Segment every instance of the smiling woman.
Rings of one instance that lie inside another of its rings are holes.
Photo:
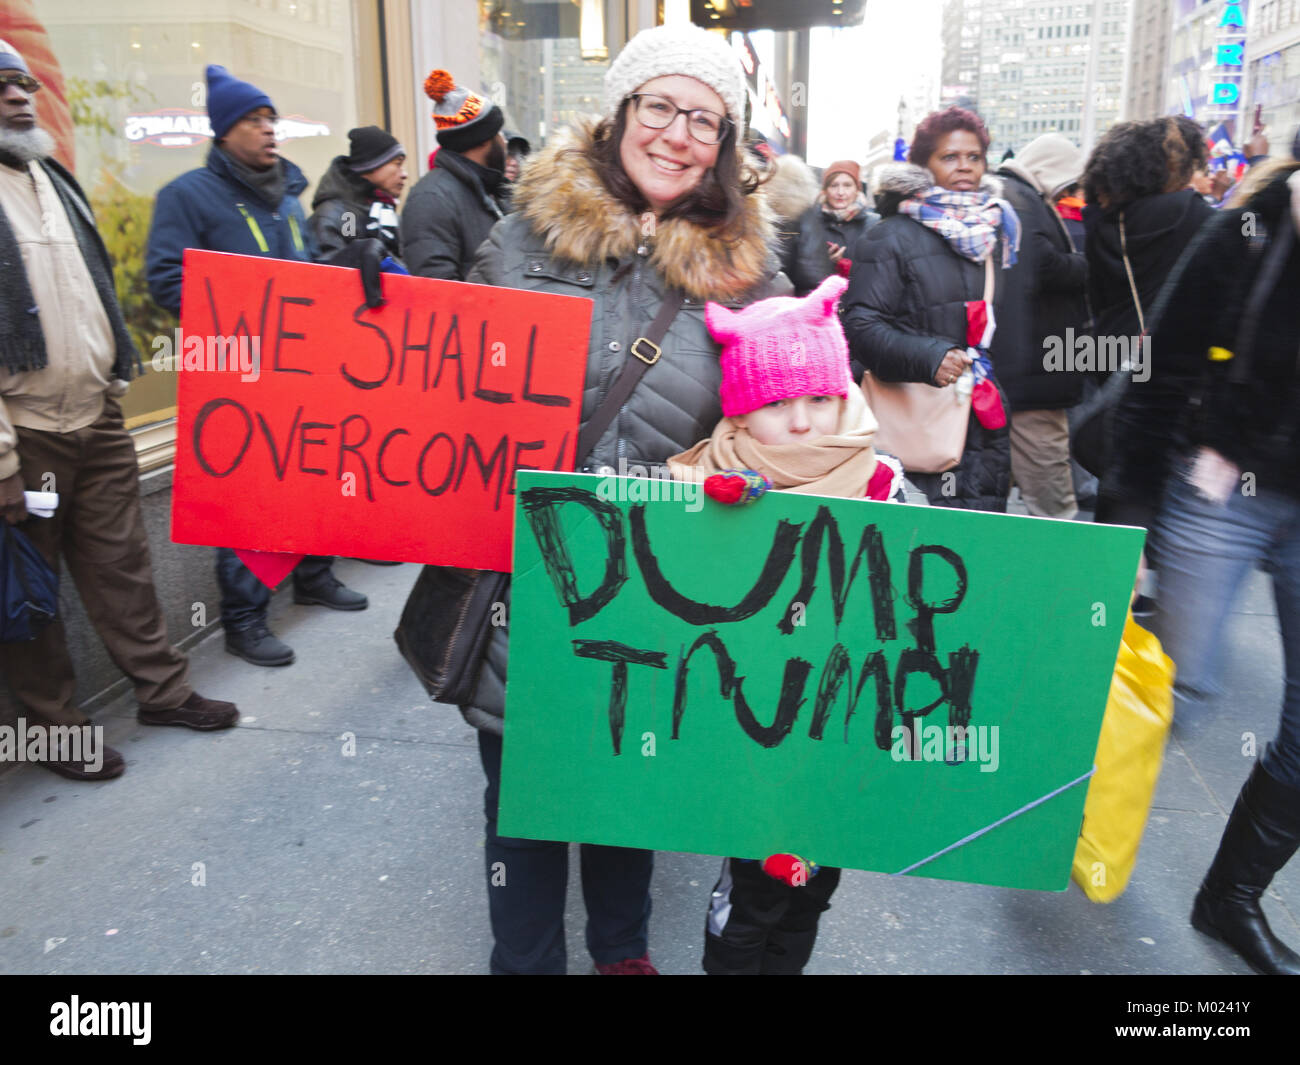
[[[607,473],[636,466],[654,468],[709,435],[720,416],[718,351],[704,320],[704,303],[711,299],[736,307],[788,289],[770,250],[772,231],[756,191],[758,176],[744,169],[738,144],[744,128],[745,81],[735,54],[723,38],[691,26],[665,26],[640,33],[616,59],[605,78],[603,120],[560,137],[530,159],[514,192],[515,211],[496,224],[480,250],[468,281],[585,297],[593,302],[577,461],[579,471]],[[569,845],[510,839],[497,834],[508,635],[504,624],[485,634],[486,655],[475,690],[460,711],[479,731],[480,754],[488,782],[486,849],[493,973],[564,973],[565,967],[564,909]],[[653,854],[642,850],[586,845],[581,848],[584,895],[588,905],[587,945],[602,975],[653,974],[647,942]],[[588,712],[593,692],[574,692],[574,712]],[[508,786],[527,792],[530,781],[516,776]]]

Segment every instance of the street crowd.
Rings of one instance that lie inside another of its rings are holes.
[[[1004,512],[1014,485],[1030,515],[1141,526],[1149,531],[1133,608],[1177,665],[1176,706],[1218,697],[1216,656],[1235,595],[1255,566],[1272,575],[1287,676],[1278,730],[1247,778],[1190,915],[1193,927],[1230,945],[1259,972],[1300,974],[1300,956],[1271,933],[1259,900],[1300,843],[1300,356],[1300,148],[1274,158],[1258,134],[1239,161],[1211,160],[1205,129],[1184,116],[1118,123],[1086,155],[1061,133],[1046,133],[994,162],[983,120],[955,106],[924,117],[902,159],[865,175],[853,159],[814,169],[747,130],[745,74],[724,39],[690,26],[644,30],[615,57],[604,80],[603,112],[535,147],[506,131],[503,109],[441,68],[426,78],[438,148],[409,194],[407,150],[378,126],[357,127],[303,206],[308,177],[278,151],[273,100],[219,65],[205,71],[213,142],[204,165],[158,190],[147,250],[148,287],[158,306],[178,312],[187,248],[356,267],[367,302],[379,302],[383,271],[585,297],[593,302],[576,469],[604,475],[636,464],[700,482],[717,505],[755,503],[769,489],[893,502],[922,496],[933,506]],[[236,706],[197,694],[165,628],[141,515],[136,455],[118,401],[141,366],[113,289],[113,269],[84,192],[57,160],[32,104],[41,85],[13,46],[0,45],[0,512],[57,569],[60,557],[113,660],[134,683],[141,723],[217,731],[238,723]],[[466,651],[445,622],[484,574],[431,577],[423,639],[473,657],[455,701],[477,733],[486,783],[486,862],[493,973],[563,973],[568,844],[503,837],[497,831],[509,626],[490,626]],[[801,973],[841,871],[774,854],[767,862],[726,858],[705,919],[704,967],[708,973]],[[600,974],[655,974],[648,938],[652,852],[584,844],[580,853],[589,950]],[[27,718],[48,725],[83,726],[63,624],[55,619],[28,642],[0,644],[3,674]],[[226,650],[256,667],[286,666],[295,653],[267,627],[268,589],[228,547],[216,552]],[[358,612],[369,604],[334,576],[330,557],[306,557],[292,573],[294,602]],[[99,765],[55,757],[45,767],[76,780],[106,780],[124,772],[122,756],[109,750]],[[60,504],[52,518],[28,517],[23,490],[56,481]]]

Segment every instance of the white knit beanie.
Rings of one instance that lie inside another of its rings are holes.
[[[712,89],[722,98],[728,115],[737,126],[737,142],[744,138],[746,90],[745,76],[737,56],[724,37],[690,24],[674,24],[647,29],[637,34],[616,57],[605,76],[605,116],[613,120],[624,100],[647,82],[660,76],[683,75],[694,78]]]

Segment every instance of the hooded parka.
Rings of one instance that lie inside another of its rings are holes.
[[[947,350],[967,348],[967,302],[984,299],[985,266],[958,255],[940,235],[897,210],[907,197],[928,192],[934,184],[928,171],[911,163],[881,167],[875,199],[882,218],[857,244],[842,313],[857,377],[868,368],[882,381],[932,383]],[[1007,427],[987,431],[971,413],[963,458],[956,468],[943,474],[908,473],[908,478],[925,492],[932,505],[1005,512],[1010,483],[1010,439]],[[1002,321],[1003,270],[996,269],[994,301],[996,320]],[[981,189],[1000,195],[1001,185],[986,175]]]
[[[591,130],[582,126],[531,158],[514,191],[515,212],[491,229],[467,281],[589,298],[593,305],[580,424],[591,418],[629,357],[628,346],[648,328],[669,288],[681,288],[686,298],[660,345],[662,352],[587,458],[579,457],[579,472],[627,475],[633,467],[654,467],[711,435],[721,415],[719,350],[704,321],[704,305],[709,299],[734,307],[791,290],[770,249],[773,230],[762,194],[745,197],[738,217],[720,230],[707,229],[681,218],[658,221],[653,238],[644,236],[642,218],[610,194],[590,159]],[[494,628],[472,705],[460,708],[470,725],[501,734],[508,635],[505,626]]]
[[[1083,162],[1082,154],[1063,137],[1041,138],[1032,142],[1021,155],[1001,167],[998,175],[1004,179],[1004,195],[1016,211],[1022,226],[1018,260],[1005,275],[1006,286],[991,351],[998,377],[1014,411],[1057,410],[1074,406],[1082,399],[1084,382],[1082,375],[1047,368],[1045,341],[1056,337],[1064,345],[1070,335],[1082,335],[1087,326],[1087,260],[1081,250],[1076,249],[1063,221],[1050,201],[1058,191],[1078,181]]]

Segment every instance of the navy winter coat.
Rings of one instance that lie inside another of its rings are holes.
[[[214,145],[208,155],[205,167],[189,171],[162,188],[156,199],[147,249],[146,267],[149,290],[155,302],[175,313],[180,313],[183,250],[192,248],[310,262],[316,257],[316,246],[298,197],[309,184],[300,169],[289,160],[281,160],[286,172],[285,196],[276,210],[271,209],[261,195],[237,176],[224,153]]]

